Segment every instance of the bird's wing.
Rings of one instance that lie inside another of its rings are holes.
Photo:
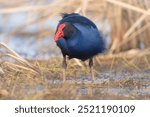
[[[60,20],[59,24],[61,24],[65,22],[68,22],[72,24],[77,24],[77,23],[81,25],[87,26],[95,28],[97,28],[95,24],[90,20],[87,18],[83,16],[80,16],[80,15],[76,13],[71,13],[73,14],[63,14],[62,19],[63,20]]]

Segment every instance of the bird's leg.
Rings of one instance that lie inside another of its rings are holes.
[[[91,75],[93,83],[94,82],[95,82],[94,72],[93,65],[93,58],[92,56],[89,60],[89,64]]]
[[[63,84],[66,80],[66,72],[67,64],[66,59],[66,55],[63,55],[63,60],[62,64],[63,72]]]

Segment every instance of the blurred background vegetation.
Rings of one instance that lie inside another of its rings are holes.
[[[149,13],[150,1],[148,0],[95,0],[97,1],[91,0],[29,0],[11,0],[13,1],[5,0],[0,0],[0,42],[5,42],[11,48],[24,57],[32,59],[47,59],[51,56],[56,56],[60,55],[60,50],[56,46],[56,45],[53,41],[54,34],[58,21],[61,19],[60,14],[65,12],[68,13],[76,12],[81,14],[89,18],[96,23],[100,31],[102,31],[106,39],[108,49],[108,53],[118,53],[123,51],[127,51],[131,49],[142,49],[142,52],[149,51],[150,41],[149,36],[150,38],[150,32],[149,25],[150,27],[149,19],[150,11]]]

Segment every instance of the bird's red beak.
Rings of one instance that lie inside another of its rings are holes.
[[[60,24],[54,38],[55,41],[57,41],[61,38],[64,37],[64,32],[62,30],[64,29],[65,25],[66,24]]]

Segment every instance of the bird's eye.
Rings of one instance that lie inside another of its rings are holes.
[[[67,39],[71,37],[74,33],[75,32],[75,28],[70,24],[66,24],[66,25],[63,30],[64,34],[64,38]]]

